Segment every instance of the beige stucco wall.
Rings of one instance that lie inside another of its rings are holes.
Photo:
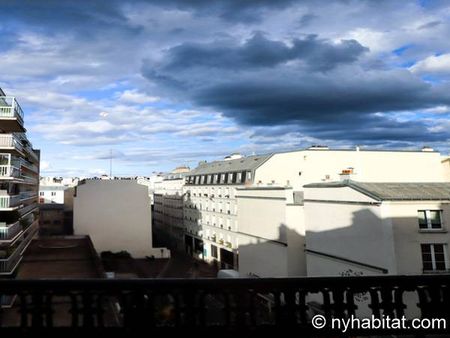
[[[326,181],[339,181],[342,170],[353,167],[356,174],[351,178],[358,181],[375,182],[442,182],[444,178],[440,154],[436,152],[426,152],[362,151],[309,150],[275,154],[256,170],[254,183],[270,184],[274,180],[274,184],[283,186],[290,185],[296,190],[300,190],[304,184]]]
[[[422,265],[421,248],[420,244],[433,243],[450,245],[450,235],[448,231],[450,224],[450,203],[437,201],[411,201],[409,202],[389,202],[383,203],[383,217],[391,219],[393,223],[395,252],[398,274],[423,274]],[[418,216],[418,210],[442,210],[444,231],[438,231],[430,232],[419,231]]]
[[[292,189],[274,188],[249,188],[236,191],[239,212],[237,217],[239,230],[239,271],[241,275],[255,274],[262,277],[279,276],[304,276],[306,272],[304,249],[303,213],[302,206],[292,204]]]
[[[444,174],[444,179],[449,182],[450,182],[450,157],[447,157],[442,160],[442,167]]]
[[[74,234],[79,235],[90,235],[95,248],[98,252],[107,251],[117,252],[125,249],[134,257],[144,257],[155,253],[152,251],[151,218],[151,212],[147,187],[136,183],[136,181],[122,180],[105,181],[101,180],[92,180],[78,186],[74,203]]]
[[[305,215],[306,249],[386,269],[391,273],[396,273],[396,268],[393,245],[393,233],[391,224],[383,219],[382,211],[380,205],[367,203],[375,201],[365,197],[364,195],[355,197],[355,190],[347,188],[335,188],[333,195],[335,202],[330,201],[330,189],[316,188],[306,188],[305,193]],[[307,253],[307,276],[341,275],[349,272],[366,274],[371,273],[378,274],[383,273],[378,270],[333,259]],[[330,202],[310,202],[311,195],[315,198]]]
[[[364,263],[382,267],[388,269],[389,274],[422,274],[421,244],[429,243],[450,244],[450,235],[447,231],[450,224],[450,201],[384,201],[375,205],[369,204],[370,198],[349,188],[305,188],[305,220],[307,249],[323,252]],[[308,276],[342,274],[344,263],[337,260],[330,259],[307,253]],[[418,210],[442,210],[444,231],[420,231],[418,221]],[[355,273],[369,274],[371,270],[355,265],[349,264],[348,269]],[[309,200],[313,197],[317,200],[322,198],[324,202],[313,202]],[[336,202],[325,202],[333,199]]]

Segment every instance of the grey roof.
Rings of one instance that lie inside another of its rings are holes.
[[[200,164],[197,168],[193,169],[188,175],[199,175],[229,172],[247,171],[254,170],[262,164],[273,155],[271,154],[267,155],[255,155],[244,157],[237,159],[208,162]]]
[[[39,190],[42,191],[54,191],[65,190],[69,188],[68,186],[53,186],[41,185],[43,186],[39,186]]]
[[[358,182],[350,180],[347,180],[340,182],[318,183],[308,184],[303,187],[306,188],[319,188],[342,187],[349,187],[366,195],[377,200],[450,200],[450,183],[442,182],[443,183],[437,182],[430,183],[426,182],[422,183],[404,182]]]

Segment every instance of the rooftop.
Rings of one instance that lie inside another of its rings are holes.
[[[58,191],[65,190],[69,188],[71,188],[70,187],[62,185],[40,185],[39,188],[40,191]]]
[[[17,278],[22,279],[61,278],[102,278],[102,269],[97,265],[98,257],[95,252],[89,237],[85,236],[68,236],[66,237],[53,237],[34,239],[26,250],[18,272]]]
[[[349,180],[339,182],[319,183],[308,184],[303,187],[306,188],[332,188],[349,187],[378,201],[386,200],[450,200],[450,183],[403,183],[391,182],[387,183],[383,182],[368,183],[364,182],[358,182]]]
[[[235,159],[218,161],[201,163],[197,168],[193,169],[190,173],[190,175],[200,175],[217,173],[224,172],[236,172],[241,171],[254,170],[262,164],[269,158],[273,155],[270,154],[268,155],[254,155],[246,157]]]

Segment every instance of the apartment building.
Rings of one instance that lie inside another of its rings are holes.
[[[14,277],[25,250],[37,232],[39,215],[38,204],[39,165],[40,151],[33,149],[32,145],[27,139],[24,124],[24,114],[16,98],[6,95],[0,88],[0,277]],[[3,299],[3,303],[8,302]]]
[[[307,264],[308,276],[327,275],[342,275],[351,270],[356,274],[417,274],[446,271],[450,270],[447,248],[450,243],[450,235],[447,230],[450,223],[450,183],[373,183],[350,181],[346,180],[341,182],[321,183],[305,185],[305,200],[304,198]]]
[[[305,185],[304,208],[307,276],[352,276],[388,274],[397,275],[411,275],[448,273],[450,269],[448,247],[450,243],[449,225],[450,221],[450,183],[419,183],[415,182],[389,183],[358,182],[346,180],[341,182],[320,183]],[[418,302],[418,298],[405,293],[403,301],[410,307]],[[366,297],[361,297],[357,308],[369,310]],[[410,313],[411,317],[419,313]]]
[[[162,176],[162,180],[154,183],[154,190],[153,197],[154,201],[153,214],[153,222],[155,242],[164,243],[173,249],[178,250],[183,250],[184,246],[184,233],[183,210],[184,201],[183,196],[183,187],[185,184],[185,180],[190,170],[189,167],[183,166],[175,169],[171,172]]]
[[[138,184],[136,180],[84,180],[75,188],[74,201],[74,235],[89,235],[98,253],[109,251],[114,252],[127,251],[135,258],[143,258],[147,256],[153,256],[157,258],[170,257],[170,252],[164,248],[152,248],[152,226],[151,209],[147,187]]]
[[[62,185],[44,186],[40,185],[39,188],[39,203],[42,204],[64,204],[64,198],[65,194],[64,192],[68,187]]]
[[[241,275],[251,275],[264,276],[272,275],[267,262],[271,258],[270,253],[276,253],[281,258],[277,260],[277,275],[283,276],[306,275],[306,259],[303,252],[305,241],[302,194],[304,184],[316,182],[329,182],[347,179],[369,182],[445,182],[444,170],[439,153],[427,148],[416,151],[389,151],[367,150],[359,148],[342,150],[333,150],[326,147],[312,147],[304,150],[277,153],[266,155],[242,157],[236,154],[221,161],[202,163],[189,173],[186,184],[183,189],[185,202],[184,209],[185,243],[186,250],[197,257],[217,263],[220,267],[238,269]],[[270,249],[262,250],[263,246]]]

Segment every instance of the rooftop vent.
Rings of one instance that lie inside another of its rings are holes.
[[[433,152],[434,150],[434,149],[428,146],[424,146],[422,149],[423,152]]]
[[[243,157],[240,153],[233,153],[229,155],[228,155],[223,159],[225,160],[230,160],[239,159]]]
[[[310,150],[329,150],[329,147],[325,145],[313,145],[308,148]]]

